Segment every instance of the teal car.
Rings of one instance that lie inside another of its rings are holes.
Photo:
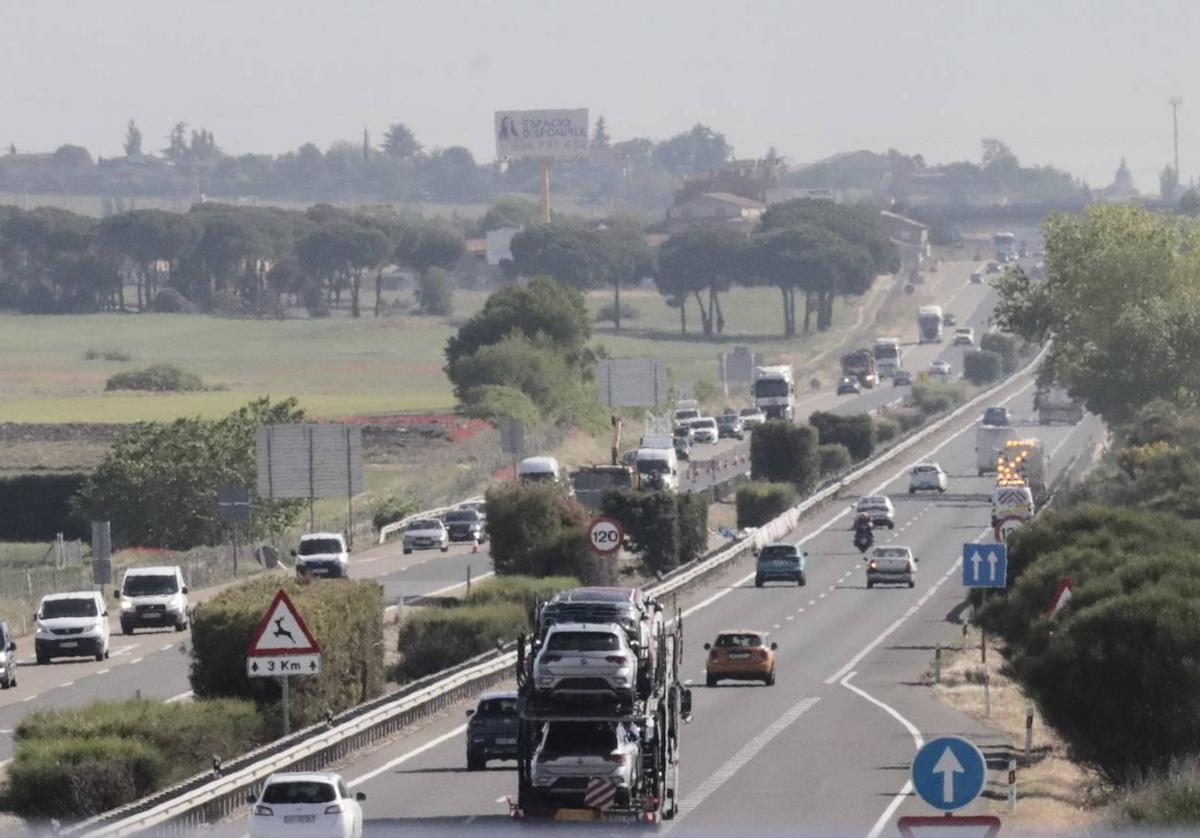
[[[806,554],[797,545],[786,543],[773,543],[764,546],[758,555],[756,563],[755,586],[761,587],[768,582],[794,582],[799,586],[806,586]]]

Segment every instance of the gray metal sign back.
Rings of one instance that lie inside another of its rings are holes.
[[[333,497],[352,495],[363,491],[361,427],[338,424],[279,424],[261,426],[256,435],[257,492],[260,497],[272,499]]]
[[[244,522],[250,519],[250,493],[248,488],[239,487],[218,488],[218,519],[227,522]]]
[[[653,407],[666,401],[668,397],[666,364],[656,359],[607,359],[601,361],[598,367],[598,385],[600,402],[610,407]]]

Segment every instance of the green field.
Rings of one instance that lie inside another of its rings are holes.
[[[169,314],[0,315],[0,422],[122,422],[169,419],[185,415],[220,416],[259,395],[296,396],[311,416],[326,417],[449,410],[455,406],[451,387],[442,370],[444,344],[459,322],[483,305],[485,292],[457,292],[455,318],[390,317],[260,320]],[[689,336],[679,336],[679,315],[654,291],[625,292],[622,298],[638,312],[619,334],[608,324],[597,324],[594,343],[601,344],[615,357],[656,357],[669,363],[676,381],[717,380],[716,354],[744,344],[772,359],[799,358],[832,344],[839,330],[820,336],[782,341],[779,293],[772,289],[738,289],[723,296],[727,331],[717,342],[701,338],[694,301],[689,308]],[[210,391],[174,394],[105,393],[105,380],[114,373],[165,361],[199,374]],[[86,361],[83,356],[87,349],[119,349],[131,355],[130,362]],[[839,304],[835,324],[852,323],[857,300]],[[595,291],[587,299],[593,313],[612,299],[611,295]]]

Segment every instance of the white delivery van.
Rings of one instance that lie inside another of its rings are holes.
[[[518,479],[524,484],[539,483],[561,483],[560,468],[557,458],[546,456],[535,456],[522,460],[518,468]]]
[[[180,566],[132,567],[126,571],[118,594],[120,607],[120,624],[123,634],[132,634],[137,627],[171,628],[182,632],[188,625],[188,610],[187,588]]]
[[[639,484],[642,489],[660,489],[666,491],[677,491],[679,486],[677,454],[673,448],[642,448],[637,451],[636,462]]]

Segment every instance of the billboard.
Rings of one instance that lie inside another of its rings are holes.
[[[337,424],[278,424],[259,426],[256,437],[257,493],[260,497],[272,499],[335,497],[363,492],[361,427]]]
[[[534,159],[544,160],[583,159],[589,155],[589,122],[587,109],[565,109],[561,110],[497,111],[494,115],[494,127],[498,159],[507,160]]]
[[[665,402],[668,396],[666,366],[663,362],[653,359],[603,359],[598,366],[598,393],[600,402],[611,407],[652,407]]]

